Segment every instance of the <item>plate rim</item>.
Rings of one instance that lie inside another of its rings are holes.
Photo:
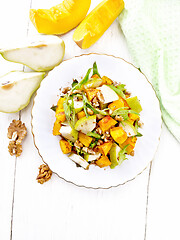
[[[157,152],[162,134],[162,126],[163,122],[162,113],[161,111],[159,99],[158,100],[157,94],[152,84],[148,79],[144,73],[142,72],[133,64],[120,57],[115,56],[110,54],[100,53],[86,53],[88,54],[83,54],[79,55],[63,60],[63,62],[67,61],[84,56],[95,55],[107,56],[122,60],[127,63],[131,65],[139,71],[145,78],[150,85],[155,94],[156,98],[157,98],[160,111],[161,125],[159,138],[158,136],[158,143],[152,159],[144,169],[134,177],[128,180],[123,183],[118,184],[114,186],[104,187],[90,187],[82,185],[77,184],[60,176],[59,174],[53,171],[52,172],[61,179],[62,179],[66,182],[82,188],[98,190],[99,189],[109,189],[118,187],[123,185],[134,180],[140,175],[147,169],[149,165],[151,166]],[[36,98],[38,91],[40,89],[38,89],[35,94],[31,111],[31,133],[33,137],[33,143],[37,150],[39,155],[44,163],[49,166],[44,160],[37,145],[36,146],[35,135],[33,129],[33,110],[35,103]],[[48,72],[45,77],[47,76],[49,72]],[[39,88],[41,87],[41,84],[40,86]]]

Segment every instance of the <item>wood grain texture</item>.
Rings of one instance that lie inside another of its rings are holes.
[[[106,190],[92,190],[84,188],[80,188],[68,183],[54,175],[50,181],[43,185],[38,184],[35,179],[38,173],[38,167],[42,162],[33,143],[31,132],[31,118],[32,98],[31,103],[20,114],[0,114],[0,161],[3,169],[0,176],[0,188],[1,192],[0,203],[0,239],[5,240],[13,239],[14,240],[37,240],[41,239],[48,240],[82,240],[80,239],[107,240],[111,239],[116,240],[122,239],[125,240],[131,240],[180,239],[180,234],[178,226],[180,213],[179,200],[179,160],[180,150],[179,145],[164,126],[160,146],[153,163],[151,176],[149,184],[148,205],[147,204],[147,191],[149,176],[149,167],[139,176],[133,181],[119,187]],[[30,0],[5,0],[0,9],[0,18],[1,36],[0,43],[16,36],[23,36],[37,34],[31,23],[28,24],[28,13],[30,5]],[[73,30],[62,37],[66,45],[66,49],[65,60],[80,54],[93,52],[110,54],[124,58],[128,61],[132,62],[127,45],[117,21],[115,21],[96,44],[86,50],[82,50],[72,41]],[[27,136],[23,144],[23,153],[17,160],[17,164],[15,169],[15,159],[8,154],[7,150],[8,140],[6,136],[9,123],[13,119],[20,118],[26,124],[28,131]],[[6,73],[7,71],[17,69],[22,70],[22,65],[7,62],[0,57],[0,74]],[[61,2],[57,0],[50,1],[44,0],[32,0],[32,8],[46,7],[50,7]],[[92,0],[91,9],[101,1]],[[14,173],[16,169],[15,183],[14,180]],[[14,204],[13,201],[13,190],[14,192]],[[11,224],[12,226],[12,236],[11,233]]]
[[[52,180],[42,186],[38,184],[35,179],[38,172],[38,167],[42,162],[33,144],[32,136],[30,133],[30,115],[32,106],[32,102],[26,109],[22,111],[21,118],[26,124],[29,133],[24,143],[24,150],[22,156],[18,159],[17,168],[13,226],[13,240],[34,239],[54,239],[52,240],[61,239],[111,239],[136,239],[143,240],[144,236],[144,232],[146,211],[146,196],[149,168],[144,173],[137,177],[137,180],[120,187],[107,190],[91,190],[77,187],[64,181],[53,175]],[[122,57],[131,62],[131,58],[127,49],[125,41],[117,21],[115,21],[98,42],[93,46],[86,50],[82,50],[73,42],[72,37],[73,31],[62,36],[66,46],[65,60],[80,54],[93,52],[110,54]],[[32,8],[44,7],[48,5],[46,1],[32,1]],[[37,32],[30,23],[29,35],[33,35]],[[92,1],[92,7],[96,5],[98,1]],[[138,221],[138,225],[134,223]]]

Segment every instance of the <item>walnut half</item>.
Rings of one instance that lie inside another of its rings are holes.
[[[19,120],[13,120],[10,124],[8,128],[8,133],[7,135],[10,140],[11,138],[11,141],[9,143],[8,149],[11,156],[15,155],[17,157],[21,155],[22,151],[22,144],[21,146],[22,141],[26,135],[27,134],[27,130],[24,123],[23,123]]]
[[[45,164],[41,164],[43,165],[40,165],[39,169],[39,173],[36,179],[37,179],[38,183],[42,184],[49,180],[50,180],[51,176],[52,176],[52,172],[49,167],[49,166]]]

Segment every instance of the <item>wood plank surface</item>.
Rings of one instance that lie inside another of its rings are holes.
[[[144,238],[146,211],[147,186],[149,173],[149,167],[144,173],[137,177],[137,180],[120,187],[107,190],[91,190],[77,187],[64,181],[56,176],[52,176],[52,180],[42,186],[37,183],[35,179],[38,172],[38,167],[42,162],[33,144],[32,136],[30,133],[30,115],[32,106],[32,102],[26,109],[22,111],[21,118],[26,124],[29,133],[24,143],[24,150],[22,155],[18,160],[17,164],[16,187],[14,206],[13,233],[13,240],[34,239],[54,239],[52,240],[61,239],[119,239],[121,238],[126,240],[135,239],[143,240]],[[62,36],[66,46],[65,60],[77,55],[92,52],[111,54],[125,58],[127,60],[132,61],[123,36],[116,20],[99,41],[93,46],[86,50],[81,50],[72,40],[73,31]],[[45,7],[50,7],[58,2],[51,2],[51,6],[48,1],[32,1],[32,8]],[[36,32],[31,23],[30,26],[29,34],[33,36]],[[100,1],[92,1],[91,9],[92,8]]]
[[[9,140],[7,137],[7,130],[10,123],[13,119],[19,119],[19,113],[10,114],[0,113],[0,162],[1,166],[0,183],[1,196],[0,199],[0,239],[4,240],[8,240],[11,236],[13,214],[13,200],[15,188],[16,162],[16,157],[9,156],[8,149],[8,144]],[[0,46],[5,42],[13,42],[13,40],[16,36],[20,37],[24,37],[26,35],[28,19],[27,15],[27,11],[29,8],[29,1],[20,0],[14,1],[9,0],[1,2],[0,13]],[[0,74],[1,76],[12,70],[23,70],[23,66],[19,64],[11,63],[4,60],[0,55]]]

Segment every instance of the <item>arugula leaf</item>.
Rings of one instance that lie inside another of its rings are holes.
[[[135,124],[135,128],[138,133],[138,127],[139,129],[138,122],[136,119]]]
[[[89,68],[83,80],[77,84],[72,88],[72,91],[76,90],[81,88],[83,84],[84,84],[88,81],[90,73],[92,68]]]
[[[141,133],[137,132],[136,137],[142,137],[143,135]]]
[[[113,90],[120,96],[125,99],[125,95],[122,90],[112,85],[106,85],[108,86]]]
[[[112,117],[118,115],[122,116],[124,119],[125,120],[127,120],[129,118],[128,114],[131,113],[133,113],[139,115],[138,113],[132,110],[125,110],[126,109],[128,108],[126,107],[125,106],[123,111],[123,108],[119,108],[114,111],[111,115]]]
[[[75,79],[74,79],[72,84],[72,88],[76,86],[78,83],[79,82]]]
[[[57,107],[57,104],[56,106],[52,106],[50,109],[54,111],[56,111]]]
[[[70,116],[71,120],[70,120],[73,127],[74,129],[75,123],[75,114],[74,101],[72,96],[71,98],[71,102],[70,106],[71,112]]]
[[[87,119],[89,116],[88,112],[87,114],[87,109],[86,102],[85,95],[83,95],[83,108]]]
[[[101,139],[101,135],[98,134],[94,131],[92,132],[87,133],[87,136],[93,137],[99,139]]]
[[[93,75],[97,74],[100,78],[100,74],[99,74],[96,62],[94,62],[93,67]]]
[[[63,107],[67,121],[71,121],[70,120],[71,109],[68,101],[69,98],[66,94],[65,99],[65,101],[63,103]]]
[[[74,143],[71,141],[67,139],[65,140],[69,142],[68,143],[72,146],[74,146]]]
[[[128,152],[126,151],[128,146],[129,146],[129,144],[127,145],[122,149],[120,150],[119,155],[119,162],[118,160],[119,163],[117,164],[121,165],[123,161],[127,159],[125,154]]]
[[[65,97],[65,102],[64,100],[63,106],[66,117],[67,120],[72,128],[74,128],[75,122],[75,112],[74,105],[74,101],[72,95],[70,98],[67,94]],[[70,100],[72,101],[69,101]]]
[[[125,87],[127,85],[123,84],[121,84],[115,87],[123,92],[126,90]]]
[[[98,140],[96,140],[90,144],[89,147],[90,148],[94,148],[97,144]]]

